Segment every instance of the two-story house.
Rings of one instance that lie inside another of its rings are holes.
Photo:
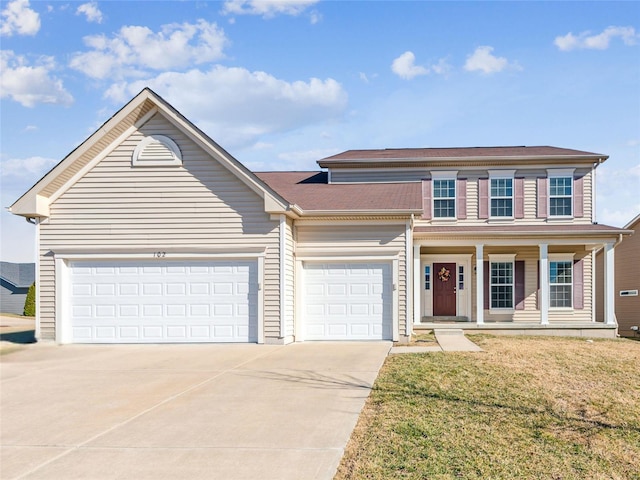
[[[610,336],[616,335],[613,284],[614,245],[629,231],[594,223],[594,174],[605,155],[553,147],[432,148],[348,151],[319,161],[322,172],[251,172],[150,89],[141,92],[11,206],[11,211],[35,224],[39,255],[37,270],[37,337],[60,342],[233,342],[284,343],[307,340],[407,340],[415,328],[460,328],[478,331]],[[604,248],[604,321],[595,322],[595,251]]]

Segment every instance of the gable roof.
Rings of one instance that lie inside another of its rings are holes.
[[[87,172],[92,167],[156,113],[160,113],[205,151],[217,160],[250,188],[264,199],[266,212],[284,212],[292,208],[287,202],[243,165],[162,98],[149,88],[145,88],[109,119],[80,145],[69,154],[46,174],[28,191],[8,208],[11,213],[27,217],[48,217],[50,204]]]
[[[327,172],[315,172],[257,172],[256,175],[291,203],[295,204],[302,209],[304,213],[323,212],[376,213],[401,214],[418,213],[422,211],[421,182],[401,183],[336,184],[327,184]]]
[[[631,229],[635,230],[635,226],[640,220],[640,213],[634,217],[631,221],[624,226],[625,229]]]
[[[0,278],[13,285],[18,288],[28,288],[35,280],[35,263],[14,263],[1,261],[0,264]]]
[[[549,146],[498,146],[496,147],[466,147],[444,148],[417,148],[358,150],[350,150],[319,160],[318,164],[322,167],[348,166],[354,164],[388,163],[429,164],[440,161],[462,161],[467,162],[474,161],[546,161],[581,160],[587,162],[601,162],[607,159],[607,155],[589,152]]]

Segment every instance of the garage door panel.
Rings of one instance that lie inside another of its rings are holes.
[[[392,339],[392,320],[391,267],[390,263],[369,264],[365,263],[304,263],[305,338],[309,340]]]
[[[257,261],[154,261],[152,266],[141,261],[87,262],[72,262],[70,269],[69,309],[73,341],[85,343],[96,342],[124,343],[165,342],[257,342],[257,291]]]

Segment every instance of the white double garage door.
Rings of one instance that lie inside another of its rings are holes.
[[[69,261],[69,278],[66,301],[71,331],[71,341],[75,343],[180,343],[203,342],[257,342],[259,338],[259,293],[258,262],[254,260],[145,260]],[[357,340],[390,339],[392,335],[391,264],[347,263],[304,263],[303,268],[301,307],[303,336],[305,340]]]

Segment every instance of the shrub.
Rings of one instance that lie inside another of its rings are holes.
[[[36,304],[35,297],[36,291],[35,282],[29,287],[26,298],[23,312],[24,316],[36,316]]]

